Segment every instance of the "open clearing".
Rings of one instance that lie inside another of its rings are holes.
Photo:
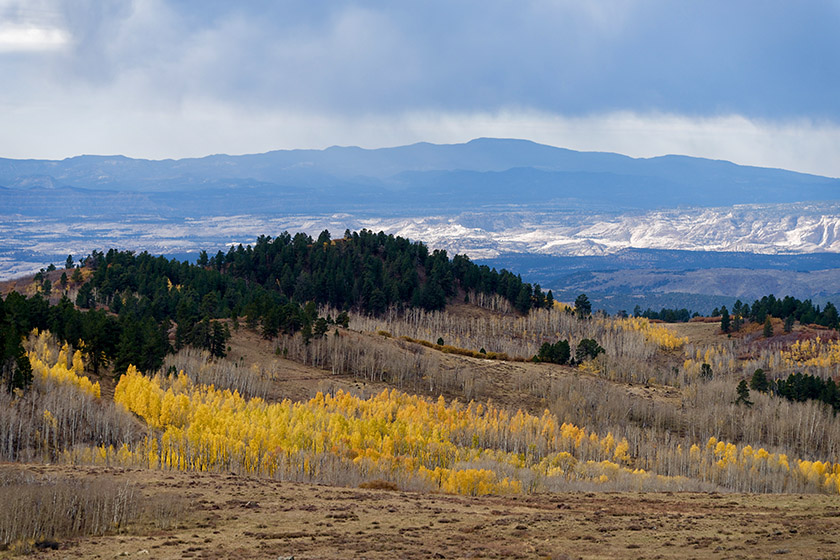
[[[476,394],[477,400],[486,401],[489,397],[495,403],[515,410],[519,408],[538,415],[547,408],[547,402],[522,389],[534,379],[571,375],[595,377],[590,374],[577,372],[573,368],[551,364],[480,359],[444,353],[415,344],[398,341],[375,334],[354,331],[350,330],[343,331],[344,336],[356,338],[366,349],[385,346],[396,347],[400,343],[424,354],[435,354],[439,359],[441,370],[454,376],[456,372],[473,377],[480,396]],[[226,359],[243,364],[246,368],[255,367],[270,374],[272,387],[266,398],[271,401],[279,401],[287,398],[294,401],[309,400],[319,391],[332,392],[340,389],[366,398],[387,389],[395,388],[392,384],[358,379],[350,375],[333,374],[329,371],[278,357],[273,350],[278,342],[265,340],[255,332],[240,327],[230,340],[231,351]],[[457,399],[466,400],[463,394],[436,389],[432,390],[420,384],[415,392],[412,387],[395,387],[434,399],[442,395],[448,400]]]
[[[196,473],[40,465],[20,465],[36,474],[61,477],[90,477],[130,482],[143,497],[164,496],[167,509],[175,514],[174,526],[164,529],[143,518],[117,534],[62,541],[58,550],[38,551],[33,557],[49,559],[84,558],[239,559],[291,557],[298,559],[395,558],[543,558],[555,559],[642,558],[840,558],[840,498],[818,495],[766,495],[667,493],[572,493],[541,495],[471,497],[308,485],[222,474]]]

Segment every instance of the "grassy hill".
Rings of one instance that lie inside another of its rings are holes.
[[[561,305],[533,306],[525,314],[500,294],[471,291],[456,283],[443,308],[392,305],[383,311],[300,304],[312,328],[265,329],[270,313],[213,312],[229,299],[196,298],[228,337],[217,355],[191,338],[177,345],[179,323],[169,324],[166,337],[173,347],[154,368],[143,371],[103,358],[95,373],[86,337],[76,344],[59,333],[30,332],[22,344],[34,378],[30,386],[0,393],[0,458],[10,462],[0,477],[0,494],[44,501],[53,490],[71,502],[88,491],[85,481],[117,478],[86,506],[93,516],[121,504],[122,537],[109,522],[49,534],[7,517],[0,528],[4,545],[20,550],[74,546],[83,554],[133,554],[156,547],[162,557],[250,557],[259,554],[335,557],[341,544],[365,542],[371,558],[388,554],[378,543],[398,544],[403,557],[489,555],[557,557],[654,554],[679,558],[687,545],[709,553],[732,554],[749,539],[761,551],[832,550],[826,536],[837,524],[803,514],[804,505],[829,515],[840,485],[840,423],[830,406],[812,397],[792,398],[765,388],[739,401],[738,385],[762,369],[772,388],[796,371],[832,384],[840,363],[840,341],[835,330],[795,322],[786,333],[780,319],[745,324],[736,332],[722,333],[718,321],[669,325],[636,318],[621,319],[572,313]],[[103,276],[93,297],[98,309],[51,308],[84,318],[100,313],[119,324],[132,297],[139,308],[150,282],[118,273],[124,264],[116,259],[82,275],[86,286]],[[573,360],[557,363],[535,360],[544,345],[567,340]],[[265,286],[247,266],[236,273],[215,261],[205,266],[210,275],[245,275],[250,286]],[[22,299],[6,296],[3,321],[13,318]],[[753,521],[749,531],[726,523],[723,512]],[[164,293],[184,293],[190,288],[184,275]],[[100,289],[134,279],[137,288]],[[16,289],[39,291],[37,283],[17,282]],[[419,518],[405,508],[416,502],[424,513]],[[284,512],[304,511],[291,526]],[[166,270],[174,264],[150,259]],[[421,535],[435,534],[434,546]]]

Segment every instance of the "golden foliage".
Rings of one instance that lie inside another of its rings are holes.
[[[637,317],[630,317],[628,318],[618,319],[614,322],[622,329],[628,331],[637,331],[643,333],[646,339],[651,342],[666,350],[675,350],[680,348],[688,342],[688,338],[675,336],[669,329],[660,325],[651,323],[647,318]]]
[[[34,339],[31,350],[26,353],[32,368],[33,376],[52,379],[60,383],[73,385],[83,392],[100,398],[101,391],[99,382],[92,383],[88,377],[83,375],[84,371],[84,364],[80,350],[73,352],[72,361],[68,360],[69,348],[66,342],[57,353],[53,349],[58,345],[48,331],[39,332],[35,329],[31,335]],[[71,364],[68,368],[68,362]]]
[[[791,367],[805,367],[809,366],[824,367],[830,367],[840,364],[840,341],[834,340],[823,341],[819,336],[814,339],[798,340],[791,345],[787,350],[782,350],[780,354],[782,363]]]
[[[688,479],[739,490],[764,492],[815,491],[840,493],[840,463],[791,459],[787,455],[710,438],[702,445],[675,446],[674,466],[665,476],[641,469],[628,440],[609,433],[603,436],[558,418],[547,411],[540,416],[518,411],[514,413],[488,404],[428,399],[391,389],[365,399],[340,391],[333,395],[319,393],[309,401],[269,403],[259,398],[244,399],[238,392],[195,383],[185,375],[145,377],[131,365],[116,388],[115,403],[145,420],[151,429],[149,435],[139,442],[112,446],[66,448],[62,458],[67,461],[184,470],[220,470],[275,477],[343,483],[348,472],[362,480],[380,480],[399,486],[415,485],[446,492],[475,495],[558,489],[575,480],[594,486],[634,487],[680,488]],[[98,395],[99,387],[78,374],[85,369],[80,352],[69,361],[67,347],[58,350],[47,334],[34,333],[29,354],[35,373],[68,383],[80,391]],[[41,421],[46,438],[58,429],[54,413],[45,409]],[[718,350],[697,356],[714,361]]]
[[[567,303],[554,300],[552,309],[559,311],[565,312],[569,312],[574,309],[573,305]]]
[[[547,411],[541,417],[519,411],[513,413],[488,405],[430,400],[391,389],[365,400],[340,391],[334,395],[319,394],[307,402],[267,403],[260,398],[245,399],[235,392],[192,383],[185,375],[148,378],[131,366],[116,388],[115,400],[161,432],[133,449],[103,449],[87,458],[98,462],[106,460],[159,468],[194,470],[233,470],[270,476],[292,472],[314,480],[325,465],[335,469],[335,461],[363,472],[367,476],[399,481],[418,480],[440,491],[475,495],[524,491],[522,481],[548,477],[604,483],[626,474],[648,475],[629,468],[629,443],[610,434],[603,437],[568,423],[561,424]]]
[[[690,448],[691,470],[694,471],[687,474],[720,484],[731,486],[734,478],[749,481],[746,487],[749,491],[776,492],[797,491],[801,489],[815,491],[840,492],[840,463],[836,463],[795,459],[791,461],[785,453],[771,453],[762,448],[755,450],[751,445],[739,446],[710,437],[704,448],[694,445]]]

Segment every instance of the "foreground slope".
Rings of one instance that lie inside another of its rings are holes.
[[[840,511],[834,498],[823,496],[713,494],[564,493],[548,495],[496,497],[469,497],[382,490],[327,487],[211,473],[184,473],[97,467],[25,466],[33,476],[78,479],[131,485],[135,491],[136,516],[119,533],[93,538],[75,538],[56,543],[57,550],[41,549],[38,559],[138,557],[169,559],[192,558],[216,559],[295,558],[343,559],[349,557],[376,559],[404,558],[635,559],[641,557],[662,559],[760,557],[772,556],[830,558],[840,553],[836,538],[840,525]]]

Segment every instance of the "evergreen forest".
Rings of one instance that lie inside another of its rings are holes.
[[[329,324],[347,324],[347,310],[376,316],[390,309],[420,308],[428,311],[441,310],[453,298],[469,299],[469,294],[499,295],[521,313],[553,306],[552,294],[523,281],[519,275],[474,264],[461,254],[450,259],[445,251],[429,251],[425,244],[396,236],[362,230],[333,239],[326,229],[315,239],[303,233],[259,237],[254,245],[232,247],[209,257],[203,250],[196,264],[148,254],[114,250],[92,252],[71,275],[78,283],[75,302],[64,296],[52,307],[44,296],[53,290],[43,273],[36,277],[41,292],[27,298],[13,291],[0,305],[4,380],[9,387],[24,387],[30,376],[20,341],[33,329],[47,330],[74,347],[84,349],[95,375],[107,363],[119,377],[131,363],[146,372],[160,369],[166,354],[188,345],[208,350],[213,356],[224,357],[231,328],[219,319],[244,319],[249,327],[259,328],[265,339],[301,331],[306,339],[324,335]],[[319,305],[343,310],[334,317],[317,317]],[[174,343],[170,343],[169,331],[174,329]],[[68,256],[68,271],[74,261]]]

